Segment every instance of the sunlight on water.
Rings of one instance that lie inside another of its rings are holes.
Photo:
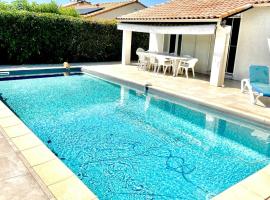
[[[0,95],[17,114],[70,169],[101,199],[208,199],[226,189],[251,174],[270,163],[270,135],[269,131],[252,126],[228,122],[209,113],[205,113],[165,101],[158,98],[103,81],[86,75],[80,76],[57,77],[7,81],[0,81]]]

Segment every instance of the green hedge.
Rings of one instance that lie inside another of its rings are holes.
[[[15,0],[10,3],[2,2],[0,0],[0,11],[25,11],[41,13],[51,13],[76,17],[80,17],[79,13],[73,8],[69,8],[59,7],[56,2],[54,0],[48,3],[41,3],[39,4],[35,2],[28,2],[28,0]]]
[[[65,61],[74,62],[111,61],[117,61],[121,59],[121,54],[122,32],[117,30],[116,23],[106,23],[88,22],[78,18],[64,16],[53,14],[36,13],[26,12],[16,12],[0,11],[0,64],[52,63],[61,63]],[[148,44],[148,36],[144,34],[134,34],[132,48],[142,47],[146,48]],[[135,58],[133,50],[133,58]]]

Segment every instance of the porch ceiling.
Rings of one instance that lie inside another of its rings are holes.
[[[123,23],[119,23],[118,25],[118,29],[121,30],[131,31],[136,32],[150,33],[165,34],[173,34],[192,35],[208,35],[215,34],[216,26],[215,24],[195,25],[147,25],[133,24]]]

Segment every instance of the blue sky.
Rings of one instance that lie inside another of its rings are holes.
[[[140,2],[148,6],[153,6],[151,5],[159,4],[168,0],[140,0]],[[122,1],[126,1],[124,0],[87,0],[90,1],[92,3],[110,2],[116,1],[117,2]],[[34,1],[38,3],[50,2],[50,0],[28,0],[30,1]],[[56,0],[57,3],[60,4],[68,3],[70,1],[68,0]],[[14,0],[0,0],[0,1],[11,2]]]

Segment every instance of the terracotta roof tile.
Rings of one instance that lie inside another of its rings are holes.
[[[255,4],[270,3],[270,0],[171,0],[170,2],[162,4],[152,7],[148,8],[129,14],[120,17],[117,19],[124,21],[124,20],[131,21],[155,21],[185,19],[218,19],[226,17],[240,12],[252,7]]]

